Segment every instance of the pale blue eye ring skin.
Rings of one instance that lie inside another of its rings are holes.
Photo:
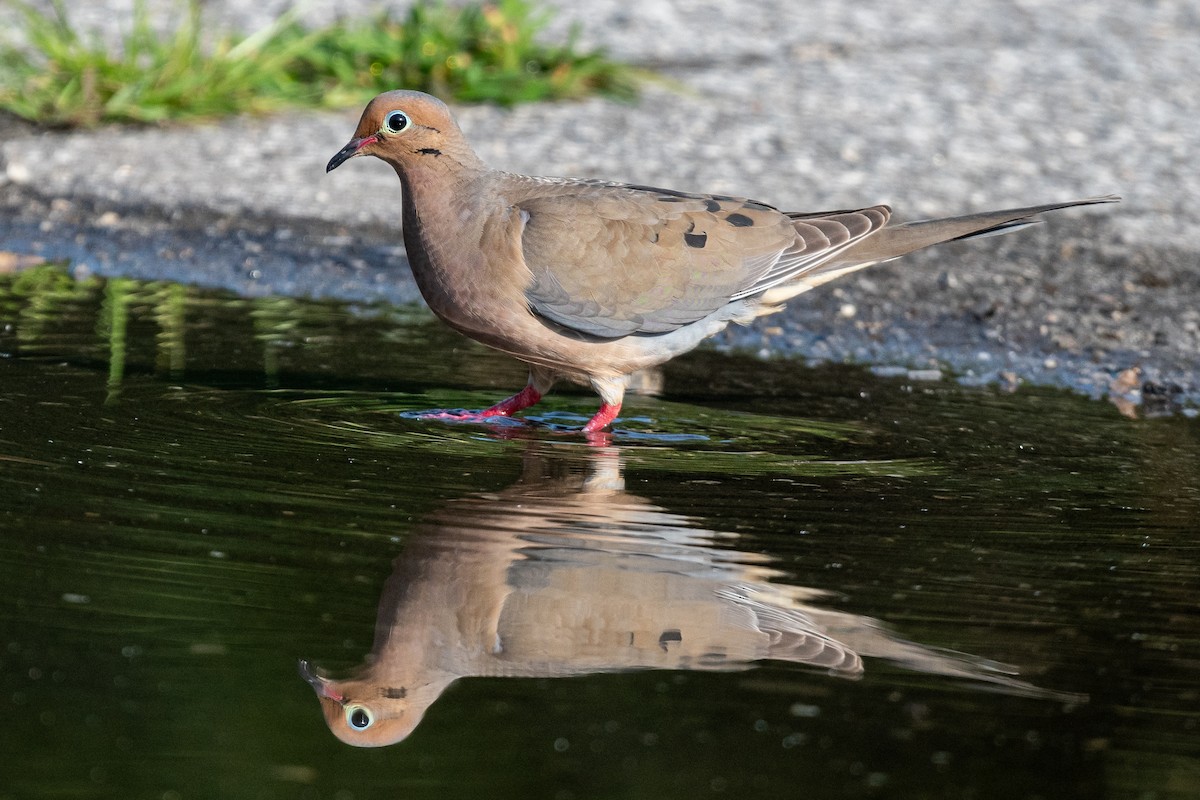
[[[360,705],[352,705],[346,707],[345,712],[346,720],[350,727],[356,730],[361,731],[365,730],[370,727],[373,722],[373,717],[369,710]]]
[[[384,130],[391,133],[399,133],[409,126],[409,118],[401,111],[396,110],[388,113],[384,120]]]

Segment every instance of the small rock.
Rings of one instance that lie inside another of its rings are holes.
[[[1181,394],[1183,391],[1182,387],[1174,383],[1161,383],[1153,381],[1146,381],[1142,387],[1142,393],[1146,398],[1155,397],[1165,398]]]
[[[5,173],[8,180],[17,184],[28,184],[32,179],[32,173],[24,163],[12,161],[7,164]]]
[[[1142,371],[1140,367],[1134,366],[1121,371],[1117,376],[1113,378],[1109,385],[1109,391],[1113,393],[1122,395],[1130,393],[1136,390],[1141,379]]]
[[[37,256],[5,251],[0,250],[0,274],[8,274],[46,263],[45,259]]]

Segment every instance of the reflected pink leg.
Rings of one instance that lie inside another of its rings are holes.
[[[518,393],[481,412],[480,416],[484,417],[501,416],[510,416],[539,402],[542,396],[532,385],[528,385]]]
[[[603,403],[597,412],[581,430],[585,433],[593,433],[601,431],[609,425],[617,416],[621,409],[621,403],[613,404]]]

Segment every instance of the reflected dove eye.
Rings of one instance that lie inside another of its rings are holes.
[[[391,133],[399,133],[409,126],[409,118],[401,111],[396,110],[390,112],[385,116],[384,123],[384,128]]]
[[[373,722],[373,717],[370,711],[366,707],[356,704],[345,707],[345,717],[349,726],[355,730],[362,731],[370,727]]]

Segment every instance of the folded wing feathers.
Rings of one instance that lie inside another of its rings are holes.
[[[834,673],[849,677],[857,677],[863,673],[863,664],[859,654],[821,629],[800,607],[783,606],[756,598],[758,592],[755,588],[742,585],[729,585],[716,591],[717,595],[750,612],[749,624],[767,637],[766,657],[826,669]]]
[[[796,242],[781,254],[771,269],[753,284],[736,293],[731,299],[736,300],[757,295],[782,284],[803,279],[807,275],[818,273],[827,265],[836,268],[844,266],[837,260],[838,256],[858,242],[886,225],[891,210],[885,205],[828,215],[790,214],[796,231]]]

